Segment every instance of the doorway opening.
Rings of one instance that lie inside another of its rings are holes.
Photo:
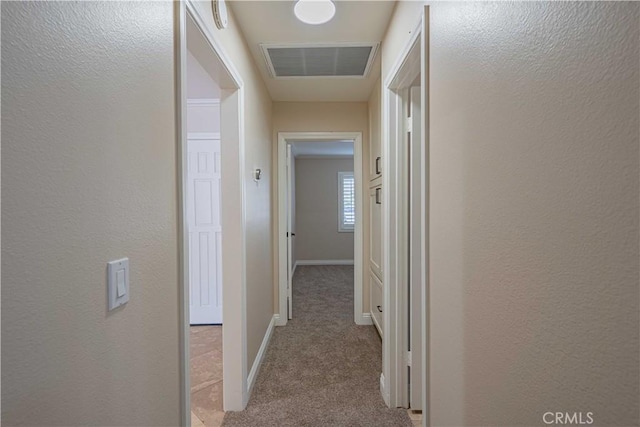
[[[361,189],[363,180],[362,169],[362,134],[353,132],[302,132],[298,133],[278,133],[278,167],[279,281],[279,311],[277,325],[282,326],[295,316],[295,308],[293,296],[294,274],[298,267],[312,265],[354,265],[354,321],[358,324],[371,324],[370,314],[363,312],[362,283],[362,243],[363,239],[362,222],[363,196]]]
[[[191,417],[192,425],[202,425],[208,427],[220,425],[224,415],[222,383],[223,378],[222,317],[222,267],[221,174],[220,105],[221,89],[211,68],[203,66],[212,52],[206,45],[202,35],[198,31],[193,20],[189,18],[187,26],[187,128],[186,213],[188,249],[189,309],[189,329]]]
[[[213,22],[193,1],[175,3],[178,22],[176,62],[177,83],[176,100],[179,163],[177,170],[180,212],[179,224],[180,248],[181,335],[180,339],[181,361],[181,405],[183,425],[220,426],[225,411],[243,409],[247,402],[245,271],[245,242],[243,132],[243,83],[232,64],[213,36]]]
[[[288,235],[287,245],[288,267],[291,271],[289,290],[292,294],[295,281],[295,273],[298,266],[319,266],[354,265],[355,197],[355,186],[353,152],[353,141],[333,141],[319,142],[300,141],[289,144],[287,155],[287,223]],[[288,319],[293,319],[293,294],[288,296]]]
[[[383,176],[383,188],[387,188],[385,196],[389,201],[384,208],[384,239],[388,244],[386,254],[384,280],[391,285],[385,288],[384,300],[389,308],[384,315],[385,324],[389,326],[390,339],[383,342],[383,380],[381,384],[383,396],[389,406],[410,408],[415,411],[428,411],[428,405],[428,323],[427,303],[428,291],[428,168],[429,164],[428,115],[428,63],[429,8],[425,7],[424,13],[409,42],[399,56],[384,86],[384,112],[386,131],[386,142],[383,146],[384,169],[390,172]],[[424,426],[428,421],[428,414],[422,420]]]

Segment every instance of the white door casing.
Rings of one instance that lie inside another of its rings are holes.
[[[287,145],[287,155],[286,159],[287,177],[286,207],[287,215],[287,229],[286,233],[287,237],[287,314],[288,312],[287,318],[292,320],[292,311],[293,263],[293,240],[295,236],[293,229],[293,211],[294,207],[292,201],[293,200],[292,193],[294,175],[293,172],[293,163],[294,159],[292,158],[291,145]]]
[[[190,324],[222,324],[222,273],[220,203],[221,182],[220,167],[220,134],[188,134],[187,183],[187,207],[188,235],[190,252],[189,267],[190,307]]]
[[[430,141],[429,135],[430,127],[430,105],[429,101],[430,87],[430,7],[425,4],[421,23],[422,29],[420,36],[421,42],[421,95],[420,127],[421,141],[420,145],[421,151],[421,157],[420,171],[421,181],[420,194],[422,215],[421,216],[421,256],[422,262],[421,273],[422,277],[421,309],[421,322],[420,359],[416,358],[416,363],[421,363],[422,387],[421,393],[422,401],[421,407],[423,414],[422,427],[430,426],[429,389],[430,374],[428,357],[429,351],[429,304],[428,296],[429,292],[429,273],[430,269],[429,258],[429,218],[430,212],[429,201]]]
[[[278,312],[276,316],[276,326],[285,326],[288,320],[287,309],[288,304],[287,299],[288,292],[287,287],[289,272],[288,264],[287,213],[287,195],[288,191],[287,180],[288,176],[286,164],[287,160],[287,147],[291,141],[324,141],[351,140],[354,144],[354,175],[356,187],[355,203],[356,213],[356,220],[354,232],[354,323],[361,325],[372,325],[370,313],[365,313],[362,294],[363,284],[363,240],[362,219],[364,203],[363,186],[364,181],[363,170],[363,145],[361,132],[279,132],[277,150],[277,236],[278,282]]]
[[[410,87],[409,94],[410,103],[409,138],[409,236],[409,287],[408,291],[409,325],[409,349],[411,356],[410,374],[409,405],[412,410],[422,410],[422,371],[421,356],[422,326],[421,308],[422,298],[422,242],[422,221],[421,184],[422,177],[420,172],[422,152],[421,147],[421,127],[419,118],[421,114],[421,86]]]
[[[381,378],[381,392],[386,404],[391,407],[409,407],[409,382],[407,353],[409,342],[408,284],[410,275],[409,266],[409,204],[408,147],[406,130],[409,88],[421,76],[423,56],[422,39],[425,22],[423,14],[415,28],[384,81],[382,98],[383,112],[382,183],[385,203],[383,207],[383,256],[384,308],[383,317],[385,332],[383,343],[383,374]],[[421,129],[424,128],[424,115],[419,116]],[[419,191],[424,191],[424,181],[419,183]],[[411,358],[417,363],[423,362],[424,358]],[[425,165],[421,163],[421,174]],[[425,241],[421,237],[422,249]],[[424,133],[421,138],[423,144]],[[429,372],[423,369],[423,373]]]

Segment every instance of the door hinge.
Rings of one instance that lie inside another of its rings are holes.
[[[405,355],[406,361],[407,366],[410,367],[412,366],[412,355],[411,351],[407,351]]]
[[[412,122],[412,117],[408,117],[407,119],[406,117],[405,127],[407,132],[412,132],[412,127],[413,129]]]

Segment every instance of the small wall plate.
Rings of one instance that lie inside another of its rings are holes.
[[[228,24],[228,14],[226,2],[225,0],[212,0],[212,5],[214,20],[216,25],[219,29],[223,29],[227,28]]]
[[[110,311],[128,302],[129,300],[129,258],[123,258],[108,263],[107,273],[108,277],[107,286],[108,284],[108,310]]]

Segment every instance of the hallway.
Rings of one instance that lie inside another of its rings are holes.
[[[1,426],[353,427],[524,426],[567,425],[640,426],[640,2],[440,2],[400,0],[313,0],[41,1],[1,1],[1,157]],[[335,168],[319,166],[330,158]]]
[[[226,413],[222,426],[412,426],[405,409],[387,409],[380,395],[379,378],[381,367],[381,342],[374,326],[358,326],[353,323],[353,266],[303,266],[297,268],[294,278],[293,299],[293,318],[286,326],[275,330],[246,411]]]

